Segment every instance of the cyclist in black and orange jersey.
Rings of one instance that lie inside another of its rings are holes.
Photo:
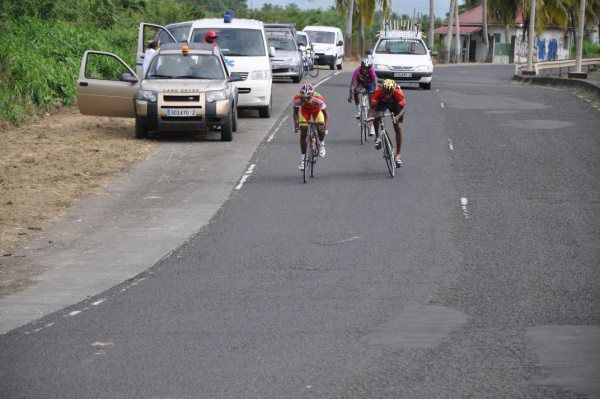
[[[386,79],[381,86],[376,89],[371,99],[371,105],[374,111],[373,116],[383,115],[386,109],[392,113],[392,120],[396,136],[396,148],[395,163],[398,168],[402,166],[401,155],[402,133],[402,129],[400,124],[403,120],[406,110],[406,103],[403,92],[397,85],[395,81],[390,79]],[[376,137],[374,142],[376,150],[381,148],[381,140],[379,131],[380,117],[374,120],[375,133]]]
[[[325,138],[329,121],[329,116],[325,106],[327,106],[322,95],[316,92],[310,83],[305,83],[300,89],[293,99],[293,104],[294,110],[293,117],[295,125],[295,132],[301,131],[300,143],[301,155],[301,160],[299,166],[300,170],[304,170],[304,155],[307,149],[306,138],[308,127],[307,121],[311,121],[315,122],[319,138],[319,156],[323,157],[326,155]]]

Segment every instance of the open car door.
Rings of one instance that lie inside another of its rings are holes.
[[[139,28],[136,58],[136,71],[137,75],[143,78],[143,69],[144,55],[151,41],[155,41],[160,45],[166,43],[177,43],[177,41],[171,33],[163,26],[141,22]]]
[[[111,53],[87,50],[84,55],[81,64],[77,88],[77,105],[82,114],[89,115],[133,118],[135,115],[133,99],[142,83],[136,74],[120,57]]]

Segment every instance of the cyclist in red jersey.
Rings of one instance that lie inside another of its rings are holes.
[[[304,156],[307,148],[306,141],[306,137],[308,129],[308,125],[307,121],[311,121],[315,122],[319,138],[319,156],[323,157],[326,155],[325,138],[329,121],[329,116],[326,108],[327,106],[322,95],[316,92],[310,83],[305,83],[294,97],[293,102],[294,111],[293,116],[295,127],[295,132],[301,131],[300,141],[301,157],[299,168],[304,171]]]
[[[393,113],[392,120],[396,136],[396,148],[395,163],[398,168],[402,166],[401,155],[402,133],[402,129],[400,124],[403,120],[406,111],[405,107],[406,103],[403,92],[397,85],[395,81],[390,79],[386,79],[381,86],[376,89],[371,99],[371,104],[374,110],[373,115],[378,116],[383,115],[386,109]],[[380,122],[380,118],[374,120],[375,133],[376,137],[374,142],[376,150],[381,148],[381,141],[379,132]]]

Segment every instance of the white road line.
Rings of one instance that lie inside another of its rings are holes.
[[[453,144],[451,140],[449,138],[448,141],[450,151],[453,151]]]
[[[99,300],[98,300],[92,303],[93,306],[97,306],[104,302],[105,301],[107,300],[105,299],[101,299]]]
[[[335,76],[333,75],[331,76],[330,76],[324,79],[313,86],[313,87],[317,87],[328,80],[332,78],[332,76]]]
[[[470,218],[467,207],[468,203],[468,199],[466,197],[462,197],[460,201],[461,201],[461,206],[463,211],[463,215],[468,219]]]
[[[269,137],[267,140],[267,142],[271,142],[274,138],[275,136],[278,132],[280,128],[281,128],[288,117],[289,116],[285,116],[281,121],[277,127]]]
[[[339,244],[351,241],[362,238],[358,236],[355,236],[353,237],[339,241],[335,244]]]
[[[239,183],[238,184],[235,188],[236,190],[240,190],[245,182],[253,172],[256,166],[256,164],[251,164],[245,173],[241,178]]]
[[[445,107],[443,101],[441,104],[441,108],[444,108]]]
[[[68,315],[69,317],[74,316],[82,312],[78,310],[76,310],[71,312]]]

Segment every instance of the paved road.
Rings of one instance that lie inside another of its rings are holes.
[[[320,86],[334,117],[326,158],[319,162],[316,178],[303,185],[297,166],[297,138],[290,133],[289,118],[261,144],[247,168],[253,170],[206,227],[173,254],[140,276],[90,299],[0,337],[0,391],[4,397],[111,398],[387,398],[526,397],[551,398],[600,397],[600,273],[598,269],[600,229],[600,139],[597,134],[600,115],[585,102],[561,91],[508,84],[511,67],[439,67],[434,91],[406,90],[409,109],[405,122],[404,168],[391,180],[378,153],[368,145],[361,146],[351,108],[346,103],[348,72],[335,76]]]

